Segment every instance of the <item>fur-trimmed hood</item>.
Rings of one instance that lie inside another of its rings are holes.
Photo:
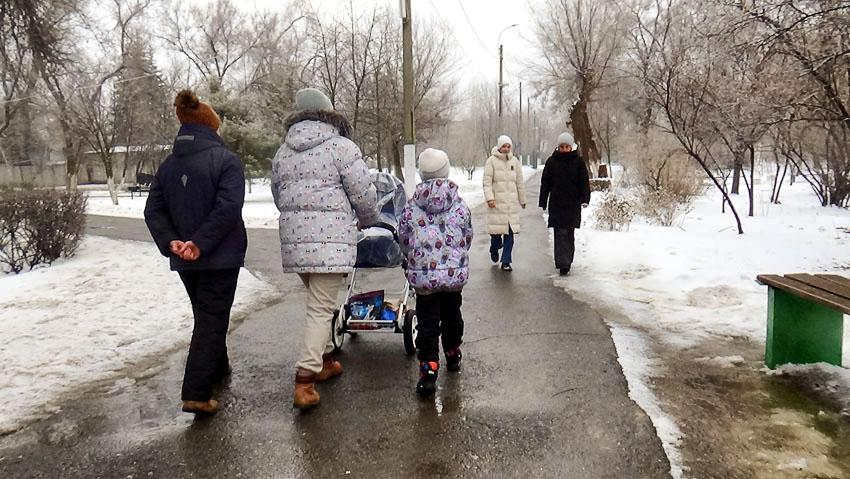
[[[340,136],[351,139],[352,128],[349,122],[345,116],[335,111],[323,110],[306,110],[304,111],[296,111],[290,114],[286,119],[284,123],[284,127],[287,132],[296,124],[300,122],[309,120],[321,122],[336,127]]]

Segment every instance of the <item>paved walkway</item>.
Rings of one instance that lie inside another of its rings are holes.
[[[339,378],[321,387],[322,405],[305,414],[291,409],[294,368],[305,296],[296,278],[277,273],[279,255],[275,231],[250,231],[248,267],[286,293],[284,302],[253,314],[228,339],[234,367],[233,379],[216,393],[224,408],[214,417],[200,422],[179,411],[179,391],[185,350],[153,359],[154,369],[137,374],[135,379],[95,388],[87,387],[53,417],[0,440],[0,477],[300,477],[425,478],[434,477],[669,478],[669,465],[648,417],[628,398],[627,389],[608,330],[595,312],[552,285],[553,266],[545,225],[537,205],[537,177],[528,184],[530,206],[522,215],[523,230],[516,240],[514,272],[502,272],[490,263],[485,223],[486,205],[475,209],[471,281],[465,290],[463,310],[466,327],[463,370],[460,374],[441,374],[436,399],[424,402],[414,395],[418,363],[404,354],[401,334],[364,334],[346,342],[341,358],[346,372]],[[90,218],[90,233],[125,239],[148,239],[141,221]],[[397,288],[401,271],[390,282],[382,278],[377,287]]]

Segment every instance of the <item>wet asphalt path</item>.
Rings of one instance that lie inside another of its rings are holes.
[[[224,408],[213,418],[197,421],[178,409],[184,351],[153,358],[151,370],[133,373],[117,383],[95,387],[87,386],[68,398],[62,411],[17,433],[0,438],[0,477],[101,477],[108,478],[175,477],[314,478],[337,477],[392,478],[464,477],[669,478],[669,465],[648,417],[630,400],[610,335],[599,316],[551,284],[554,271],[545,225],[536,204],[538,184],[533,178],[528,185],[530,207],[522,213],[523,232],[517,237],[513,273],[502,272],[489,262],[484,205],[474,210],[476,239],[471,255],[471,280],[464,292],[465,335],[463,368],[460,374],[441,373],[435,400],[419,400],[414,393],[418,363],[404,354],[401,334],[362,334],[346,341],[340,358],[345,370],[341,377],[319,387],[322,405],[304,414],[291,408],[294,368],[305,296],[296,276],[280,274],[277,232],[250,230],[248,268],[286,293],[282,302],[252,315],[228,337],[235,375],[215,394]],[[91,217],[88,232],[117,238],[146,240],[149,236],[141,221]],[[372,275],[366,286],[398,291],[401,270]]]

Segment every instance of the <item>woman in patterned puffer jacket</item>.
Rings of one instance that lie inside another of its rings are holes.
[[[274,158],[272,172],[272,191],[276,205],[280,211],[279,227],[283,272],[297,273],[308,290],[306,317],[307,323],[297,368],[293,405],[301,409],[315,406],[320,401],[313,382],[322,382],[341,373],[341,364],[332,358],[331,323],[344,274],[352,271],[356,259],[357,219],[362,226],[372,225],[378,217],[376,192],[358,146],[348,138],[352,129],[344,116],[335,112],[329,98],[314,88],[304,88],[296,94],[296,111],[286,120],[287,136]]]
[[[420,368],[420,377],[416,389],[420,395],[429,396],[436,390],[437,373],[439,368],[439,340],[441,336],[448,371],[459,371],[461,356],[460,348],[463,332],[463,322],[461,312],[462,290],[469,278],[468,251],[471,245],[473,234],[470,211],[464,200],[459,197],[457,185],[448,179],[450,167],[447,155],[442,151],[428,148],[419,157],[421,181],[412,198],[401,213],[399,235],[403,251],[407,260],[407,278],[417,294],[416,307],[418,322],[416,345]]]

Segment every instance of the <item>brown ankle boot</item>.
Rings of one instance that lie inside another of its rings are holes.
[[[320,401],[320,397],[314,386],[316,374],[307,370],[299,368],[295,378],[295,386],[293,404],[294,407],[300,409],[308,409],[317,405]]]
[[[331,354],[325,354],[323,357],[323,363],[322,370],[315,377],[315,381],[321,383],[339,375],[342,373],[342,367],[340,363],[334,360]]]
[[[217,409],[217,401],[211,399],[207,401],[183,401],[182,411],[187,412],[194,413],[197,415],[210,415],[215,413]]]

